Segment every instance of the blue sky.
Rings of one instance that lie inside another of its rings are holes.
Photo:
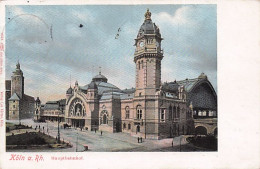
[[[70,74],[72,86],[77,79],[80,85],[84,85],[89,83],[94,75],[98,74],[99,67],[102,66],[102,74],[106,76],[109,82],[117,86],[122,89],[135,87],[135,66],[133,60],[135,47],[134,40],[140,27],[144,20],[144,14],[148,7],[152,13],[152,20],[160,29],[163,38],[162,47],[164,50],[164,58],[162,62],[162,81],[167,82],[189,78],[197,78],[203,71],[207,76],[217,92],[217,28],[216,5],[102,5],[79,6],[6,6],[6,78],[10,79],[11,74],[14,69],[18,58],[25,77],[25,92],[35,97],[39,96],[43,102],[65,98],[65,93],[70,85]],[[118,39],[114,39],[119,27],[121,31]],[[83,27],[78,27],[81,23]],[[52,34],[50,30],[52,26]]]

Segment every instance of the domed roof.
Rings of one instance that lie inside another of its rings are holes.
[[[201,79],[207,79],[207,78],[206,74],[203,73],[202,72],[198,78]]]
[[[88,89],[97,89],[97,86],[95,82],[93,81],[88,85]]]
[[[72,94],[72,90],[73,91],[71,87],[70,85],[70,87],[66,92],[66,94]]]
[[[106,82],[107,84],[108,79],[103,75],[102,75],[100,71],[99,74],[92,78],[92,81],[95,82]]]
[[[148,8],[147,11],[145,14],[145,18],[144,22],[141,26],[138,33],[137,37],[143,36],[145,34],[155,34],[160,37],[161,37],[160,31],[158,27],[155,25],[156,24],[152,22],[151,17],[151,11],[150,13]]]
[[[176,79],[174,82],[166,83],[165,82],[162,86],[162,90],[164,91],[177,93],[178,91],[179,85],[176,81]]]

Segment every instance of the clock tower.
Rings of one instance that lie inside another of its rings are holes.
[[[136,48],[134,55],[134,61],[136,65],[136,89],[135,96],[154,95],[156,91],[160,88],[161,82],[161,61],[163,58],[163,52],[161,48],[161,42],[162,40],[159,28],[152,21],[151,17],[151,13],[148,8],[145,14],[145,19],[139,30],[137,37],[135,40],[135,44]]]

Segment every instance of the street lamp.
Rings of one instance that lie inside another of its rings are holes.
[[[60,113],[58,110],[58,133],[57,140],[59,144],[60,142],[60,135],[59,124],[60,122],[59,117],[59,113]],[[58,102],[58,106],[61,112],[63,112],[63,108],[59,100]]]

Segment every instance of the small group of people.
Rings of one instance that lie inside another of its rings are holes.
[[[138,143],[142,143],[143,142],[142,137],[138,137]]]

